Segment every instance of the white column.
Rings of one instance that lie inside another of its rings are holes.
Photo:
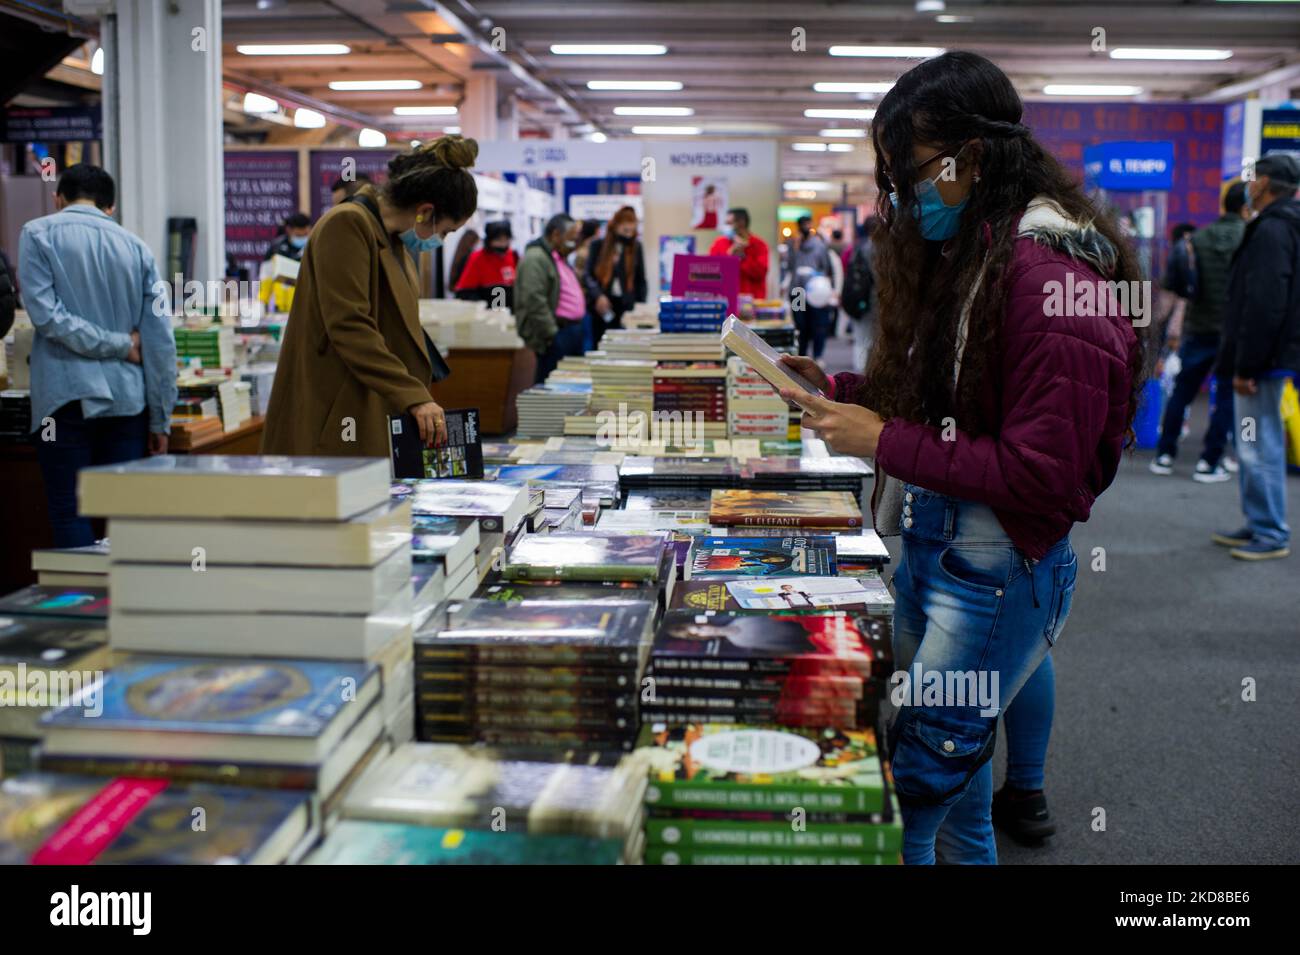
[[[149,244],[167,280],[167,219],[174,217],[195,218],[199,227],[193,278],[204,282],[224,276],[224,197],[221,69],[221,0],[116,0],[105,16],[105,115],[106,163],[118,184],[119,221]]]
[[[497,140],[497,79],[494,73],[483,71],[471,72],[464,85],[465,94],[459,110],[461,131],[464,136],[478,140]]]

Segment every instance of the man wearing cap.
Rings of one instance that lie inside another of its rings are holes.
[[[1300,162],[1287,153],[1262,157],[1254,166],[1254,180],[1247,183],[1247,203],[1258,213],[1246,228],[1242,242],[1232,261],[1219,362],[1220,375],[1232,378],[1235,395],[1241,499],[1246,524],[1236,532],[1213,534],[1213,541],[1231,548],[1231,556],[1248,561],[1288,557],[1290,531],[1286,519],[1286,445],[1280,406],[1284,384],[1300,371],[1300,204],[1295,197],[1300,185]]]

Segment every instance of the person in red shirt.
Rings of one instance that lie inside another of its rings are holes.
[[[510,309],[513,305],[513,288],[518,262],[517,256],[511,247],[512,231],[509,222],[505,220],[486,224],[484,246],[472,253],[455,287],[456,298],[487,301],[490,307]]]
[[[728,211],[720,236],[710,248],[709,255],[733,255],[741,257],[740,268],[740,292],[761,299],[767,298],[767,278],[769,266],[769,246],[760,238],[750,232],[750,216],[745,208],[733,208]]]

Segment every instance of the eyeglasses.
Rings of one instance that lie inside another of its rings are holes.
[[[918,175],[927,166],[939,159],[956,157],[967,145],[964,143],[938,152],[916,164],[915,168]],[[892,177],[887,165],[881,165],[881,171],[886,187],[889,191],[896,191],[896,184]]]

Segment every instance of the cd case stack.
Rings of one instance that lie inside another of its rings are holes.
[[[501,602],[482,598],[449,603],[441,607],[416,635],[416,673],[420,739],[431,742],[534,747],[548,749],[631,750],[638,730],[637,693],[646,658],[655,608],[651,601],[612,599]]]
[[[873,729],[798,729],[758,725],[658,724],[644,727],[638,754],[648,762],[645,863],[657,865],[852,865],[899,864],[902,843],[902,824],[896,801],[891,798]]]

